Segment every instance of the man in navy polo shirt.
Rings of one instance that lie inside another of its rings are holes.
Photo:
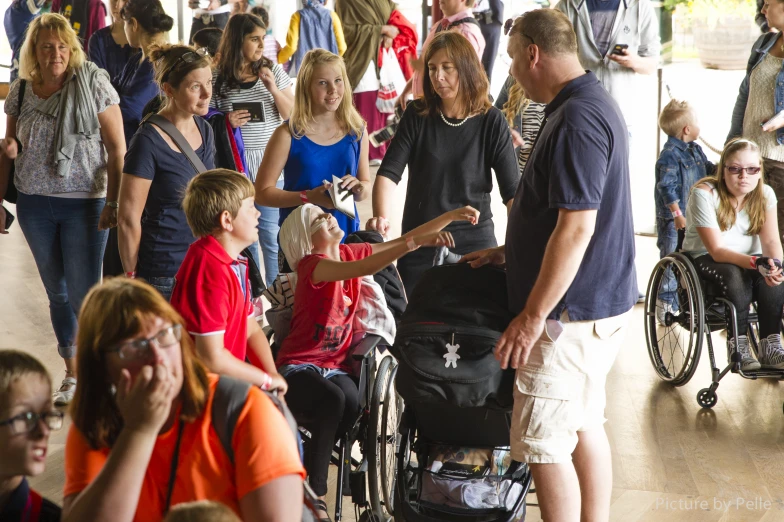
[[[534,102],[546,103],[545,120],[519,184],[509,216],[505,246],[465,256],[475,267],[487,263],[506,264],[510,307],[517,314],[495,348],[501,366],[517,368],[511,435],[512,456],[530,464],[544,520],[560,521],[608,520],[612,485],[611,453],[604,429],[605,380],[615,358],[637,295],[628,159],[628,132],[619,108],[594,75],[583,70],[578,59],[576,35],[567,17],[558,10],[535,10],[515,20],[507,49],[513,60],[511,73]]]

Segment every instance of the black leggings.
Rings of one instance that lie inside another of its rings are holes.
[[[770,287],[766,284],[763,276],[756,270],[744,269],[732,264],[715,262],[710,255],[704,255],[694,259],[696,267],[700,276],[717,284],[725,297],[735,305],[737,313],[738,328],[741,335],[745,335],[748,329],[749,308],[752,302],[756,300],[759,323],[760,336],[764,338],[772,334],[777,334],[781,333],[782,308],[784,307],[784,285]],[[732,332],[732,338],[738,333]]]
[[[337,439],[348,431],[357,419],[359,411],[358,387],[348,375],[334,375],[328,380],[316,371],[304,369],[286,377],[289,387],[285,399],[298,424],[311,432],[311,440],[306,445],[304,464],[308,474],[310,484],[316,495],[321,496],[327,494],[327,483],[328,469],[333,448]]]

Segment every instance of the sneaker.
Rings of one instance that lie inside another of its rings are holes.
[[[639,291],[638,292],[637,304],[641,304],[645,302],[646,295],[643,293]]]
[[[373,160],[369,160],[369,166],[373,167],[374,166],[379,166],[382,164],[382,160],[380,159],[371,159]]]
[[[655,312],[658,325],[666,326],[665,317],[667,313],[673,314],[673,309],[671,304],[661,300],[657,299],[656,304],[656,310]]]
[[[760,352],[759,357],[761,366],[765,368],[784,369],[784,347],[782,346],[780,334],[772,334],[765,338],[760,340]]]
[[[741,356],[740,367],[743,371],[759,370],[761,368],[761,364],[750,355],[749,344],[747,336],[738,336],[737,351]],[[732,355],[735,350],[736,352],[736,338],[731,338],[728,343],[728,361],[732,362]]]
[[[75,393],[77,381],[75,377],[66,377],[62,382],[60,388],[54,392],[53,397],[54,404],[57,406],[64,406],[69,404],[73,399]]]

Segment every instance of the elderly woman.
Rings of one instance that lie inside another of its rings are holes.
[[[71,412],[73,420],[65,446],[66,481],[64,490],[63,521],[160,522],[172,505],[197,500],[214,500],[226,505],[246,521],[271,522],[300,522],[302,518],[304,472],[292,430],[271,399],[257,388],[208,373],[196,357],[182,317],[153,289],[144,283],[125,278],[115,278],[93,289],[87,297],[79,321],[79,370],[86,382],[78,389]],[[220,437],[229,427],[212,424],[223,416],[226,423],[233,422],[233,437]],[[240,412],[226,413],[227,404],[241,404]],[[224,411],[212,412],[222,404]]]
[[[480,210],[480,221],[474,228],[462,223],[455,223],[446,228],[454,236],[458,254],[497,246],[490,207],[490,194],[493,188],[491,169],[495,171],[504,204],[510,206],[519,178],[511,135],[504,115],[490,104],[488,93],[489,83],[474,49],[465,37],[455,32],[443,32],[436,35],[426,50],[424,60],[429,73],[424,79],[424,98],[412,103],[407,107],[377,175],[373,191],[373,216],[366,226],[387,235],[395,185],[400,182],[404,169],[408,167],[409,179],[403,214],[402,233],[404,234],[440,214],[467,205]],[[433,248],[422,248],[399,261],[398,268],[407,291],[411,292],[424,271],[432,265],[435,252]]]
[[[181,203],[182,195],[189,181],[198,173],[184,154],[164,131],[151,123],[146,123],[140,126],[131,140],[123,169],[119,222],[119,246],[122,263],[127,276],[143,278],[169,299],[173,291],[175,276],[191,243],[195,240],[186,219]],[[158,113],[181,133],[207,170],[214,168],[215,143],[212,128],[202,117],[207,114],[212,93],[212,75],[210,58],[205,53],[183,45],[152,47],[148,52],[154,64],[155,82],[165,96],[164,106]]]
[[[6,138],[0,141],[0,200],[6,193],[12,160],[15,166],[14,182],[18,192],[17,210],[20,226],[31,249],[49,300],[51,320],[58,343],[58,352],[65,362],[66,376],[54,397],[56,404],[67,404],[72,399],[76,384],[75,360],[77,315],[87,291],[101,279],[101,266],[108,229],[117,223],[117,198],[125,145],[117,95],[106,72],[86,60],[77,36],[66,18],[56,14],[45,14],[31,22],[21,54],[20,78],[11,85],[4,109],[7,115]],[[0,209],[0,232],[4,231],[5,211]]]

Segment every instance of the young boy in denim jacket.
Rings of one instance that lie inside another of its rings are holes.
[[[669,137],[663,148],[656,163],[656,175],[655,198],[658,245],[661,259],[676,250],[678,238],[677,230],[686,228],[685,214],[689,195],[692,187],[698,180],[713,173],[715,166],[708,161],[702,149],[695,141],[699,137],[700,129],[696,111],[686,102],[672,99],[663,109],[659,118],[659,126]],[[675,293],[677,285],[673,275],[668,272],[662,281],[657,304],[657,318],[663,323],[664,313],[678,310]]]

